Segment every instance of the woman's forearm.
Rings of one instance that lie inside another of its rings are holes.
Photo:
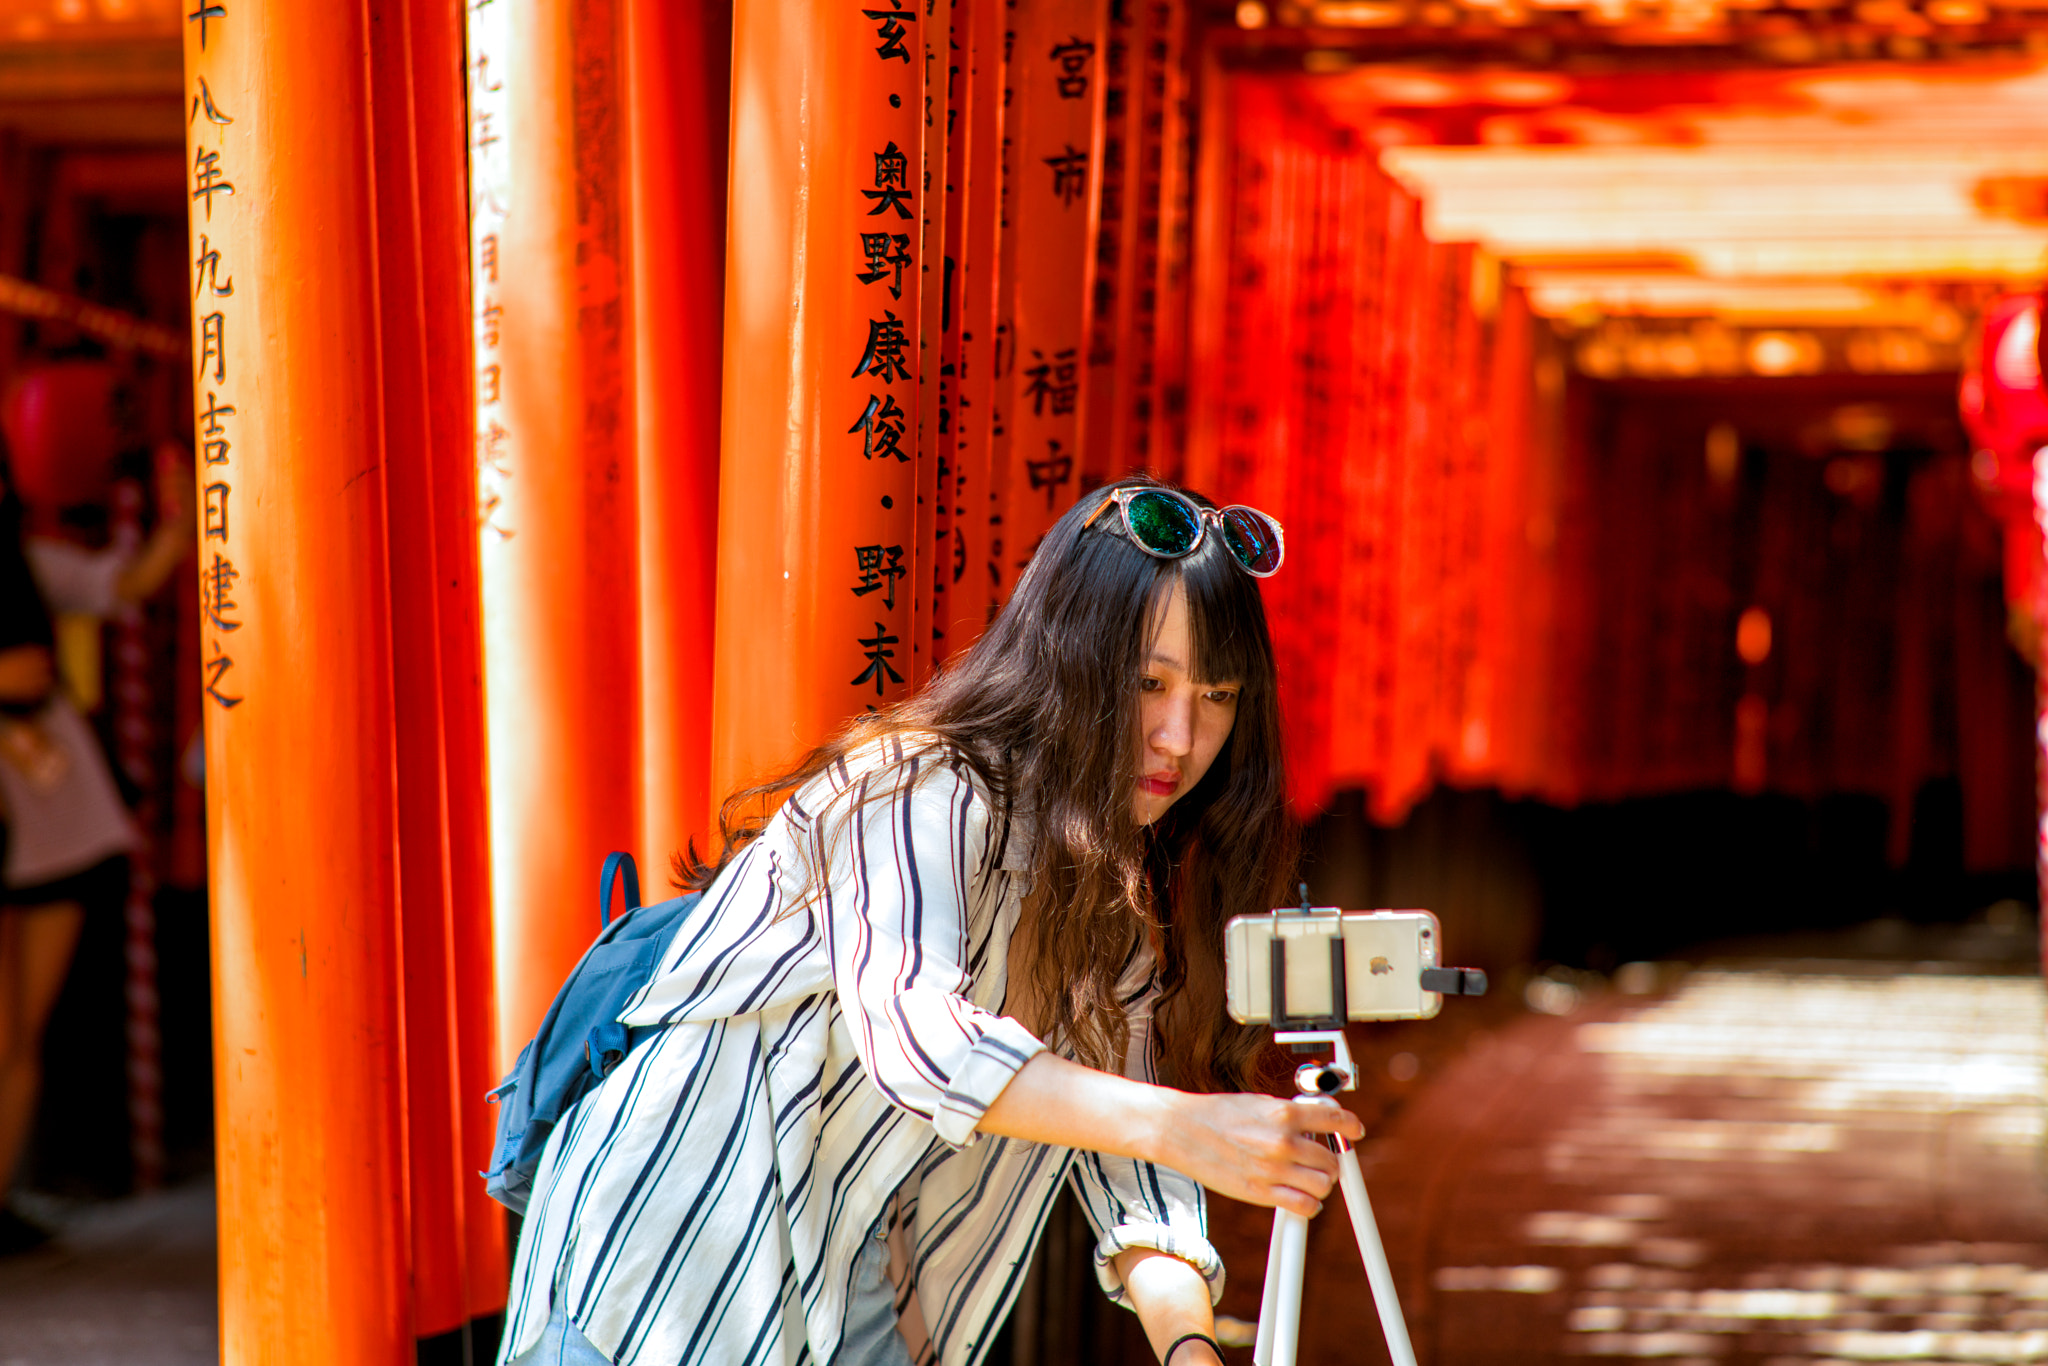
[[[1117,1255],[1112,1264],[1122,1281],[1131,1304],[1141,1320],[1155,1357],[1162,1360],[1174,1341],[1196,1332],[1214,1339],[1214,1319],[1209,1287],[1198,1270],[1183,1259],[1151,1249],[1134,1248]],[[1206,1343],[1189,1342],[1176,1351],[1170,1366],[1214,1366],[1219,1358]]]
[[[976,1128],[984,1133],[1150,1161],[1164,1161],[1162,1140],[1173,1124],[1179,1093],[1089,1068],[1046,1051],[1033,1057],[1012,1079],[986,1111]]]
[[[1363,1135],[1360,1120],[1342,1109],[1251,1094],[1194,1094],[1114,1076],[1043,1051],[1020,1068],[976,1125],[979,1132],[1132,1158],[1168,1167],[1225,1196],[1313,1217],[1336,1180],[1337,1159],[1328,1146],[1307,1136],[1337,1132],[1356,1142]]]

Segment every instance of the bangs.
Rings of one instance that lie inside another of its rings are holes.
[[[1190,663],[1195,681],[1203,683],[1237,682],[1249,690],[1271,686],[1272,653],[1258,580],[1237,565],[1214,526],[1194,555],[1172,563],[1186,594],[1194,659]],[[1162,573],[1156,600],[1164,602],[1164,588],[1176,575]]]

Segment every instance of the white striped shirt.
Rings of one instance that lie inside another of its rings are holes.
[[[920,1362],[972,1366],[1007,1316],[1056,1195],[1070,1181],[1098,1234],[1097,1275],[1114,1301],[1124,1296],[1109,1259],[1129,1247],[1157,1248],[1192,1262],[1220,1296],[1224,1268],[1207,1238],[1203,1191],[1188,1177],[1152,1164],[975,1133],[984,1110],[1043,1043],[1002,1011],[1009,944],[1030,879],[1028,844],[955,755],[909,756],[895,740],[869,747],[799,791],[708,889],[650,983],[620,1017],[628,1026],[667,1025],[638,1046],[549,1140],[515,1262],[501,1362],[531,1348],[556,1299],[590,1341],[622,1366],[832,1363],[861,1238],[890,1226],[905,1336]],[[1118,988],[1131,1013],[1127,1076],[1153,1081],[1149,1010],[1157,985],[1149,949],[1135,946]]]

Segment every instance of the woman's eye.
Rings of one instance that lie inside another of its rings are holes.
[[[1208,695],[1210,700],[1221,705],[1231,705],[1237,700],[1238,694],[1235,690],[1212,690]]]
[[[1141,678],[1140,685],[1141,691],[1158,691],[1163,685],[1159,679],[1149,676]]]

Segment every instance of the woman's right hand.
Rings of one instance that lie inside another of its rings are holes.
[[[1176,1121],[1162,1137],[1167,1150],[1157,1160],[1211,1190],[1234,1199],[1314,1217],[1337,1180],[1339,1166],[1336,1152],[1307,1134],[1338,1133],[1354,1143],[1363,1137],[1363,1125],[1357,1116],[1334,1105],[1285,1100],[1257,1094],[1181,1094]]]

